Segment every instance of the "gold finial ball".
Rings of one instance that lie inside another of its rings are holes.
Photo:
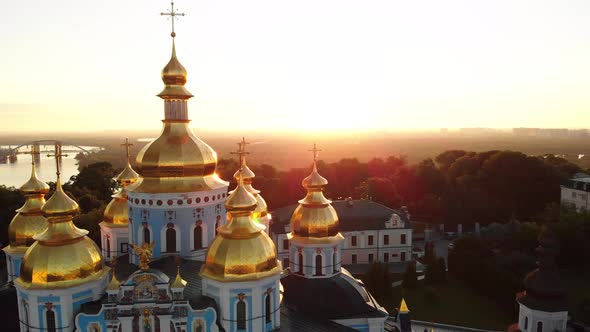
[[[176,35],[176,33],[175,32],[171,32],[171,36],[173,39]]]

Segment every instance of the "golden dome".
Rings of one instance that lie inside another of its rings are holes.
[[[54,216],[59,216],[66,215],[73,216],[79,213],[79,207],[77,203],[72,199],[64,193],[59,177],[58,176],[56,187],[56,191],[45,204],[42,209],[44,215],[48,218]]]
[[[33,162],[31,176],[29,180],[19,188],[22,193],[26,195],[29,194],[45,194],[49,192],[49,186],[45,183],[37,178],[36,167]]]
[[[112,270],[111,268],[112,274],[111,279],[106,289],[108,291],[119,291],[119,290],[121,283],[117,278],[113,268]]]
[[[128,162],[122,172],[118,174],[114,179],[118,182],[120,186],[125,187],[134,183],[139,179],[139,175],[131,166]]]
[[[67,288],[87,283],[98,279],[108,272],[108,268],[104,267],[100,250],[92,240],[85,235],[89,232],[78,228],[73,224],[73,216],[78,210],[78,205],[63,192],[60,179],[58,175],[56,192],[47,202],[43,208],[48,224],[47,230],[34,236],[36,242],[26,251],[21,267],[20,276],[16,281],[21,287],[32,289],[46,289]]]
[[[187,80],[187,72],[183,65],[179,61],[176,56],[175,45],[174,38],[173,40],[172,53],[171,58],[168,63],[163,69],[161,75],[163,81],[165,85],[164,90],[157,95],[164,99],[187,99],[193,96],[184,86]]]
[[[41,209],[45,203],[44,195],[49,191],[49,186],[37,178],[35,166],[33,162],[31,177],[20,189],[25,196],[26,200],[23,206],[17,210],[17,214],[13,218],[8,228],[9,247],[27,247],[34,243],[33,236],[42,232],[47,228],[47,222],[44,217]]]
[[[255,197],[257,202],[256,204],[256,208],[253,213],[253,217],[255,221],[259,221],[259,219],[266,217],[268,214],[268,207],[266,202],[262,196],[260,195],[260,191],[252,187],[252,182],[255,177],[255,173],[248,167],[244,158],[242,161],[241,169],[235,172],[233,176],[237,181],[241,171],[242,173],[244,185],[247,191]]]
[[[329,182],[319,174],[314,160],[312,173],[303,180],[302,184],[307,190],[307,194],[305,198],[299,201],[300,205],[295,210],[291,218],[291,223],[292,235],[302,237],[327,238],[342,237],[339,234],[339,220],[336,211],[331,205],[331,201],[325,198],[323,194],[323,189]]]
[[[159,138],[145,146],[139,153],[136,160],[138,172],[142,177],[130,190],[137,192],[148,192],[152,193],[159,192],[181,192],[200,191],[223,188],[227,186],[226,182],[221,180],[215,173],[217,161],[217,155],[213,149],[194,135],[188,125],[188,121],[172,121],[164,120],[164,128]]]
[[[177,273],[175,278],[171,284],[171,288],[183,288],[186,286],[187,282],[180,276],[179,267],[177,269]]]
[[[239,281],[256,280],[280,273],[282,269],[281,264],[276,257],[276,248],[269,236],[263,230],[264,228],[254,222],[251,215],[256,206],[256,200],[245,188],[241,176],[237,187],[227,199],[225,205],[231,219],[227,224],[218,228],[218,234],[213,241],[210,246],[205,263],[201,271],[201,276],[220,281]]]
[[[128,227],[128,214],[127,193],[126,189],[122,188],[121,190],[114,195],[113,194],[113,198],[105,208],[103,221],[110,226],[123,227]]]

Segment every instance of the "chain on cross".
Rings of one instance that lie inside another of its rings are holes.
[[[307,151],[312,152],[313,152],[313,159],[314,163],[317,161],[318,153],[319,152],[323,150],[317,148],[316,145],[316,143],[314,143],[313,148]]]
[[[55,145],[55,153],[53,154],[49,154],[46,156],[51,157],[55,157],[56,161],[56,165],[57,171],[56,173],[59,180],[60,175],[61,165],[61,158],[63,157],[67,157],[68,155],[62,153],[62,148],[61,144],[57,143]]]
[[[239,155],[239,158],[240,168],[243,163],[246,155],[249,155],[249,152],[246,151],[245,148],[247,144],[250,144],[250,142],[247,142],[244,137],[243,136],[241,141],[237,143],[238,145],[238,151],[234,152],[230,152],[232,153],[230,154]]]
[[[127,161],[129,164],[130,160],[130,147],[134,145],[135,144],[129,143],[129,138],[126,138],[125,141],[126,142],[120,145],[123,146],[124,146],[126,150],[126,155]]]
[[[176,34],[175,35],[174,24],[175,19],[177,19],[176,16],[185,16],[185,13],[178,13],[174,8],[174,2],[171,2],[171,8],[167,13],[161,12],[160,15],[163,16],[169,16],[169,18],[171,22],[171,30],[172,28],[171,36],[174,38]]]

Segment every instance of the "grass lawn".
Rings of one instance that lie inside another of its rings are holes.
[[[436,286],[435,296],[429,290],[430,286],[426,286],[423,282],[419,282],[417,288],[405,290],[404,298],[410,310],[412,319],[476,328],[505,331],[508,326],[517,320],[511,317],[511,313],[507,312],[500,308],[492,301],[478,294],[473,290],[450,277],[447,282]],[[392,298],[381,302],[392,315],[400,305],[402,287],[394,287]]]

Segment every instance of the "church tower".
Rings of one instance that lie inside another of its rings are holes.
[[[188,100],[193,96],[184,86],[187,80],[187,72],[177,58],[174,39],[176,35],[173,28],[172,37],[172,56],[160,75],[166,87],[157,95],[164,100],[164,112],[163,129],[159,137],[144,147],[137,156],[136,163],[140,177],[136,183],[128,188],[129,220],[129,242],[139,245],[154,242],[153,259],[168,255],[179,255],[186,259],[204,261],[207,249],[217,232],[217,228],[224,223],[225,209],[223,203],[227,194],[228,183],[220,179],[216,173],[217,155],[213,149],[194,135],[189,125]],[[172,12],[163,15],[170,15],[173,23],[176,16],[183,14],[176,13],[172,6]],[[137,257],[130,255],[131,262],[137,264]]]
[[[344,238],[339,231],[339,221],[336,211],[331,205],[331,201],[325,198],[323,191],[329,182],[317,172],[316,159],[318,150],[315,145],[312,151],[314,155],[313,165],[311,174],[302,181],[302,185],[307,191],[307,195],[300,201],[291,218],[291,231],[288,235],[290,243],[290,255],[289,259],[291,272],[309,278],[325,278],[340,273],[341,265],[341,251]]]
[[[253,217],[254,221],[265,226],[265,232],[269,235],[269,225],[271,220],[271,216],[268,212],[268,207],[264,198],[260,195],[260,191],[253,188],[252,184],[256,174],[247,166],[246,157],[249,153],[245,150],[245,146],[250,143],[245,140],[243,137],[242,141],[238,143],[239,148],[237,152],[233,152],[231,153],[239,155],[239,161],[241,168],[233,175],[237,182],[240,172],[241,172],[246,190],[256,198],[257,202],[257,206],[253,213]]]
[[[206,261],[201,270],[203,295],[213,298],[219,306],[218,315],[221,324],[226,331],[268,331],[276,329],[280,326],[280,277],[282,269],[281,263],[277,260],[275,245],[260,225],[253,220],[253,213],[256,208],[257,200],[245,187],[242,174],[238,171],[238,185],[225,202],[225,206],[228,212],[228,224],[219,228],[218,234],[213,241],[207,255]]]
[[[517,294],[517,302],[519,306],[519,315],[518,328],[524,332],[551,332],[555,331],[564,332],[566,331],[568,313],[565,298],[565,289],[561,281],[557,267],[555,263],[555,256],[557,253],[557,242],[546,228],[541,231],[538,240],[540,245],[536,250],[538,254],[538,268],[528,274],[524,280],[525,291]]]
[[[87,235],[88,231],[77,228],[73,222],[73,217],[80,212],[78,204],[63,192],[60,176],[61,147],[56,145],[57,182],[55,192],[42,208],[42,212],[47,220],[47,230],[34,236],[35,241],[25,253],[20,270],[20,275],[14,282],[17,293],[21,331],[41,330],[46,331],[74,331],[74,318],[83,303],[97,300],[102,296],[109,280],[109,268],[104,266],[99,248]]]
[[[126,138],[126,142],[122,145],[126,147],[126,152],[127,160],[126,165],[122,172],[114,178],[120,186],[120,190],[112,196],[113,198],[105,208],[103,221],[99,224],[101,229],[101,244],[103,256],[107,260],[118,257],[128,252],[128,241],[129,227],[128,206],[127,201],[128,197],[127,192],[127,187],[135,183],[139,176],[132,168],[130,164],[130,153],[129,149],[132,144]]]
[[[38,179],[36,172],[35,158],[35,154],[38,154],[34,145],[31,152],[32,164],[31,178],[18,189],[22,192],[26,199],[25,204],[17,210],[17,214],[13,218],[8,228],[9,245],[2,249],[6,255],[6,261],[8,282],[12,282],[19,276],[22,259],[26,251],[34,242],[33,236],[43,232],[47,227],[47,222],[43,215],[41,209],[45,203],[45,196],[49,191],[49,186],[45,183]]]

